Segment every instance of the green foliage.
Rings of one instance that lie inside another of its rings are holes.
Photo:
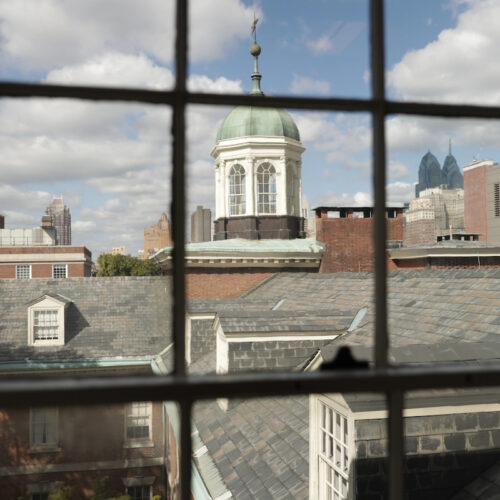
[[[98,276],[144,276],[161,275],[162,272],[160,268],[150,260],[144,260],[128,255],[121,255],[101,254],[97,260],[99,268]]]
[[[48,497],[49,500],[71,500],[74,488],[72,486],[68,486],[64,483],[60,481],[57,481],[54,487],[51,491]]]
[[[106,490],[106,484],[109,476],[103,476],[92,481],[92,487],[94,491],[94,495],[89,500],[130,500],[130,496],[126,494],[122,494],[118,492]]]

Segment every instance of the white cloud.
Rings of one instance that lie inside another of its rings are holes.
[[[409,171],[407,167],[403,162],[399,161],[394,161],[390,160],[388,163],[388,175],[390,179],[399,179],[409,177]]]
[[[348,22],[344,23],[337,21],[332,28],[325,33],[321,34],[318,38],[306,40],[306,44],[311,51],[315,54],[328,53],[326,52],[340,53],[353,41],[361,34],[367,24],[363,22]]]
[[[496,0],[476,0],[467,2],[468,9],[458,16],[456,28],[443,30],[438,38],[421,49],[410,51],[392,69],[388,75],[388,82],[398,96],[406,100],[434,100],[463,103],[500,104],[500,65],[492,63],[497,59],[498,47],[500,43],[500,30],[498,30],[498,20],[500,16],[500,3]]]
[[[142,2],[135,0],[58,0],[3,0],[0,4],[0,45],[3,65],[8,67],[14,65],[27,71],[42,71],[88,60],[110,50],[130,54],[145,54],[164,64],[172,61],[174,50],[174,24],[175,16],[173,0],[146,0]],[[237,41],[248,38],[249,28],[254,12],[262,19],[262,10],[254,6],[247,6],[240,0],[192,0],[190,7],[190,56],[193,61],[221,59],[235,46]]]
[[[293,79],[290,86],[290,91],[294,94],[316,94],[325,95],[330,92],[330,83],[325,80],[316,80],[307,76],[302,76],[295,73],[293,75]]]
[[[34,190],[20,189],[7,184],[0,184],[0,198],[3,207],[9,207],[10,210],[41,211],[40,218],[44,212],[45,208],[49,205],[52,200],[52,195],[49,193],[44,191]],[[1,212],[5,214],[9,213],[7,209]]]

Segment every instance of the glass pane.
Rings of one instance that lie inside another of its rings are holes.
[[[496,71],[491,68],[490,62],[498,42],[498,32],[495,20],[499,14],[497,2],[454,2],[446,4],[430,1],[414,2],[408,7],[404,1],[386,1],[386,41],[387,89],[389,97],[410,101],[424,101],[469,104],[497,105],[500,77]]]
[[[309,403],[307,397],[293,396],[292,397],[262,398],[247,400],[223,400],[200,402],[194,405],[192,422],[194,463],[208,486],[213,498],[231,493],[233,497],[252,498],[307,498],[309,494],[309,437],[308,421]],[[322,469],[322,474],[326,474],[323,492],[328,491],[327,484],[333,481],[327,470]]]
[[[286,10],[276,1],[255,5],[249,2],[240,2],[225,0],[215,0],[209,4],[193,2],[190,9],[189,70],[190,89],[203,92],[249,93],[252,87],[250,75],[254,72],[254,62],[249,50],[255,39],[251,31],[255,16],[258,20],[256,26],[256,40],[262,49],[258,61],[258,70],[262,76],[261,90],[268,95],[299,95],[357,97],[368,97],[370,92],[367,74],[369,62],[369,50],[368,2],[364,0],[331,3],[315,0],[305,3],[299,0],[289,0]]]
[[[150,429],[147,440],[128,435],[127,405],[113,405],[7,408],[0,408],[0,465],[10,473],[1,478],[2,498],[11,499],[22,498],[44,500],[51,498],[115,498],[123,496],[127,493],[133,498],[148,499],[157,494],[162,498],[174,498],[179,488],[175,478],[179,470],[178,458],[178,421],[175,404],[159,402],[155,403],[136,403],[147,407]],[[170,481],[165,481],[165,472],[172,473]]]
[[[43,2],[28,0],[22,4],[3,2],[0,7],[0,17],[2,21],[0,48],[2,59],[0,78],[5,81],[20,80],[71,85],[102,85],[162,89],[172,88],[174,81],[174,29],[175,13],[173,0],[151,1],[143,3],[129,0],[117,3],[92,0],[85,2],[61,2],[54,0]]]

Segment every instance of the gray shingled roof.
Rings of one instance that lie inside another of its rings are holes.
[[[122,357],[148,357],[159,353],[171,343],[170,304],[171,300],[170,279],[166,277],[114,277],[110,278],[76,278],[58,279],[0,280],[0,362],[26,361],[91,360]],[[65,345],[51,347],[27,346],[28,304],[45,294],[53,296],[61,295],[71,301],[65,312]]]

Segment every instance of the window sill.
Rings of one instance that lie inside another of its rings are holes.
[[[131,441],[124,443],[123,448],[129,448],[127,449],[136,448],[152,448],[156,445],[150,440],[147,441],[141,441],[133,442]]]
[[[52,453],[61,451],[61,447],[55,444],[53,445],[35,445],[31,446],[28,450],[28,453],[32,454],[45,453]]]

